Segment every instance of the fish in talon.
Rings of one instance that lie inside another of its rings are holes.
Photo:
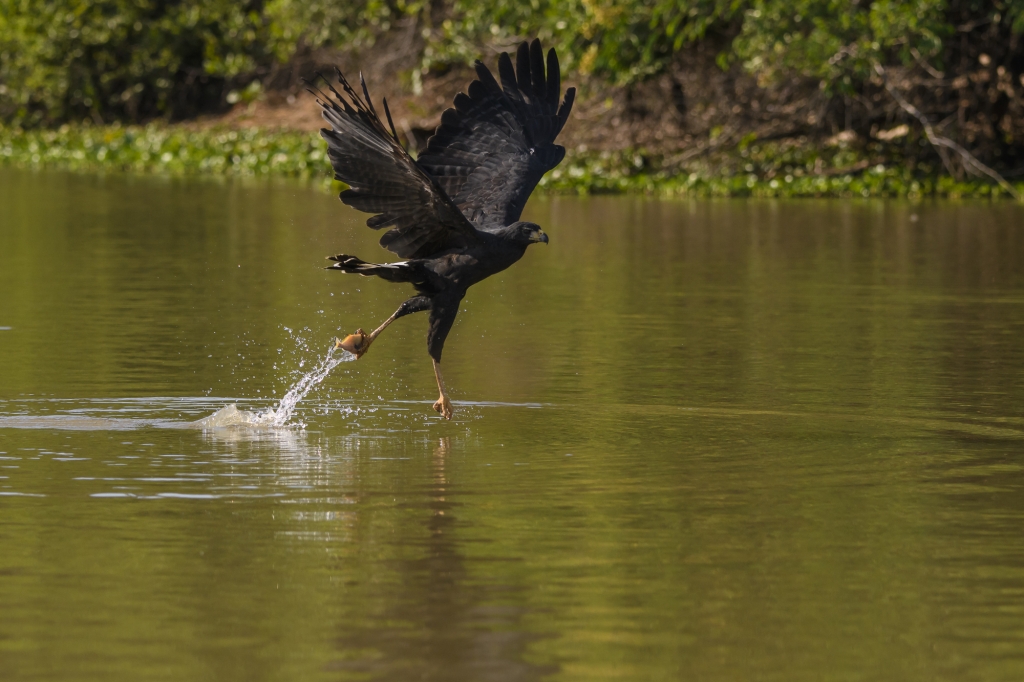
[[[368,349],[372,338],[366,334],[362,329],[357,329],[355,333],[349,335],[342,339],[339,338],[335,340],[335,349],[340,348],[360,358]]]

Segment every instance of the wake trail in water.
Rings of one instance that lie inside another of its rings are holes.
[[[328,377],[331,371],[341,363],[356,360],[357,356],[341,349],[339,355],[335,356],[335,352],[339,350],[332,344],[331,348],[316,366],[300,378],[286,393],[275,408],[251,412],[238,409],[237,405],[231,404],[211,415],[195,422],[196,427],[206,429],[233,426],[242,426],[285,427],[291,419],[298,405],[305,396]]]

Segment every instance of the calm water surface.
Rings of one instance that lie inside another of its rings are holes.
[[[1024,207],[1002,204],[859,202],[654,201],[636,198],[537,198],[526,213],[552,236],[514,268],[472,289],[445,349],[446,375],[458,413],[446,424],[429,409],[435,394],[422,314],[392,325],[362,360],[339,365],[282,429],[195,429],[188,424],[233,402],[247,410],[267,409],[319,361],[334,335],[379,324],[408,293],[398,286],[323,271],[324,256],[342,251],[386,260],[363,221],[335,198],[297,186],[0,171],[0,680],[314,680],[551,681],[648,680],[1021,680],[1024,663]]]

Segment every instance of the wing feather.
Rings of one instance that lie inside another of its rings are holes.
[[[552,48],[547,55],[547,74],[548,78],[547,87],[548,106],[557,110],[561,87],[560,80],[560,67],[554,50]]]
[[[529,50],[531,83],[535,95],[537,99],[546,102],[546,80],[544,60],[541,44],[539,40],[532,43]]]
[[[470,83],[467,94],[461,93],[454,98],[454,108],[444,111],[440,125],[417,160],[420,166],[433,176],[467,218],[484,230],[494,230],[518,220],[527,200],[542,176],[564,159],[565,149],[553,142],[567,121],[574,100],[575,88],[569,88],[561,102],[561,75],[555,50],[549,50],[546,60],[539,40],[519,45],[515,64],[506,52],[498,58],[498,80],[481,61],[475,64],[477,79]]]
[[[311,89],[323,111],[323,117],[331,126],[320,131],[328,146],[328,154],[338,180],[350,186],[339,195],[344,203],[358,210],[374,214],[366,223],[373,229],[392,228],[379,240],[382,246],[404,258],[421,258],[454,248],[463,248],[480,241],[480,235],[454,203],[439,183],[413,160],[399,142],[386,105],[385,110],[391,126],[390,135],[373,108],[365,82],[360,74],[360,84],[365,100],[361,98],[338,70],[337,75],[343,94],[324,78],[331,95],[315,88]]]

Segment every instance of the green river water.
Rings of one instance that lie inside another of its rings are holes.
[[[377,326],[409,293],[401,286],[323,271],[325,256],[340,252],[389,261],[363,219],[332,197],[298,185],[0,171],[0,681],[389,681],[992,681],[1024,679],[1024,207],[1013,204],[534,197],[524,216],[545,226],[551,244],[532,246],[521,263],[471,290],[445,349],[444,367],[457,414],[446,424],[429,408],[436,396],[422,313],[396,322],[359,361],[341,363],[299,403],[286,426],[196,428],[194,423],[233,403],[249,414],[268,410],[321,361],[334,335]]]

